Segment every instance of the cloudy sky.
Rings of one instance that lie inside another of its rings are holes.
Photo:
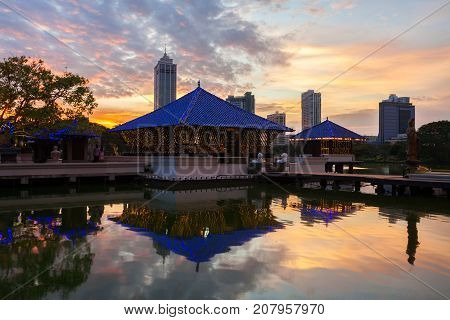
[[[364,1],[360,0],[321,1],[317,0],[238,0],[224,1],[188,0],[122,0],[85,1],[65,0],[0,0],[0,58],[15,55],[24,55],[43,58],[51,68],[57,71],[67,70],[88,77],[100,106],[90,119],[110,127],[153,110],[153,67],[161,56],[166,43],[168,53],[178,65],[178,97],[194,89],[199,78],[205,89],[221,97],[251,91],[256,95],[256,113],[263,116],[276,110],[286,112],[288,125],[296,129],[300,129],[300,94],[309,88],[322,91],[322,118],[327,117],[362,134],[376,134],[378,130],[378,102],[392,93],[411,97],[416,107],[416,121],[418,125],[441,119],[450,120],[450,4],[445,0]],[[440,7],[442,8],[409,30],[409,28]],[[356,63],[381,47],[382,48],[354,67]],[[403,32],[401,36],[386,45],[382,46]],[[350,68],[347,73],[335,77]]]

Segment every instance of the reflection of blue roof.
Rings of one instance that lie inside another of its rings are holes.
[[[283,131],[294,131],[284,126],[277,124],[238,107],[198,87],[198,88],[178,99],[150,113],[113,128],[111,131],[123,131],[149,127],[156,127],[180,125],[244,128]]]
[[[197,237],[185,239],[171,237],[168,235],[155,233],[142,228],[136,228],[128,225],[124,225],[130,228],[130,230],[141,232],[148,235],[156,242],[165,248],[179,255],[185,256],[188,260],[199,263],[208,261],[216,255],[230,251],[232,246],[239,246],[251,240],[252,238],[259,237],[269,232],[273,231],[278,227],[269,227],[254,229],[244,229],[222,234],[209,234],[206,238],[202,237]]]
[[[306,208],[306,207],[301,209],[301,214],[307,217],[315,218],[319,220],[324,220],[322,221],[328,222],[332,220],[337,216],[339,215],[339,213],[331,209],[326,209]]]
[[[339,125],[327,119],[327,120],[308,129],[304,130],[293,137],[293,139],[301,139],[305,140],[310,139],[347,139],[360,140],[364,139],[362,136]]]

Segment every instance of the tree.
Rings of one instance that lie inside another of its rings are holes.
[[[422,126],[419,128],[417,134],[419,142],[419,159],[426,162],[445,163],[450,163],[450,121],[438,121],[436,122],[432,122]]]
[[[43,60],[35,60],[22,56],[20,57],[10,57],[0,62],[0,124],[6,120],[11,121],[17,129],[33,131],[34,129],[51,126],[58,121],[64,119],[73,119],[91,114],[97,106],[92,92],[88,85],[88,80],[81,76],[66,71],[61,75],[54,74],[45,64]]]

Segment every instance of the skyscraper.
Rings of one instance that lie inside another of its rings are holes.
[[[255,99],[254,94],[253,96],[251,92],[247,92],[242,96],[233,96],[229,95],[226,101],[243,109],[252,113],[255,113]]]
[[[165,50],[163,57],[158,61],[158,62],[154,69],[154,108],[155,110],[175,100],[176,100],[176,89],[177,65],[173,63],[173,59],[170,59]]]
[[[410,103],[410,97],[398,97],[394,94],[391,94],[388,99],[384,100],[379,103],[379,133],[378,138],[379,142],[385,142],[393,138],[396,138],[400,135],[406,134],[406,130],[410,119],[415,118],[415,106]]]
[[[302,93],[301,97],[302,119],[302,130],[307,129],[321,122],[321,92],[314,92],[314,90],[309,90]]]
[[[286,126],[286,113],[281,113],[277,111],[273,114],[271,114],[267,115],[267,119],[271,121],[281,125]],[[273,143],[274,146],[287,145],[289,142],[289,138],[284,132],[279,134],[278,134],[276,138]]]

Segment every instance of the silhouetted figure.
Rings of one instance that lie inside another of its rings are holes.
[[[408,239],[407,247],[406,252],[408,254],[408,258],[407,261],[412,265],[414,265],[415,259],[416,250],[420,243],[418,241],[418,235],[417,222],[419,222],[419,218],[416,214],[412,213],[411,213],[409,214],[408,214],[406,219],[408,223],[407,225]]]
[[[100,149],[98,145],[96,145],[93,152],[94,160],[94,162],[99,162],[100,156]]]

